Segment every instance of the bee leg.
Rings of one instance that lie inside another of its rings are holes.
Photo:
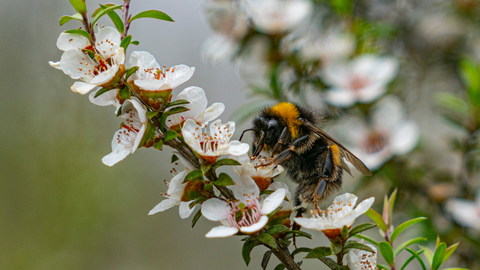
[[[289,148],[283,151],[274,159],[274,163],[277,164],[281,163],[290,157],[290,156],[294,151],[295,153],[296,148],[303,145],[304,143],[310,139],[310,135],[306,135],[302,137],[301,137],[293,142],[289,147]]]
[[[288,128],[286,127],[282,130],[281,135],[280,135],[276,145],[274,147],[272,151],[272,156],[275,156],[280,150],[283,145],[284,147],[284,142],[286,139],[288,135]]]
[[[322,179],[319,184],[318,183],[314,196],[313,194],[314,200],[315,213],[320,213],[323,211],[321,210],[320,210],[317,204],[317,203],[322,197],[326,187],[326,180],[324,179]]]

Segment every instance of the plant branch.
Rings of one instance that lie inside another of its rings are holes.
[[[128,11],[129,13],[130,1],[132,0],[124,0],[124,3],[122,9],[122,17],[124,25],[124,31],[122,37],[122,41],[125,36],[126,36],[130,26],[130,20],[131,16],[129,16]]]
[[[289,250],[284,249],[276,239],[277,249],[271,249],[273,253],[283,264],[286,268],[286,269],[293,270],[301,270],[301,268],[297,265],[288,251]]]

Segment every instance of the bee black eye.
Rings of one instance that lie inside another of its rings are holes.
[[[274,136],[278,126],[278,121],[274,119],[268,121],[268,125],[266,133],[266,137],[268,141],[269,140],[273,139]]]

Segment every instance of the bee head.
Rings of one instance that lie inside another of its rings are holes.
[[[279,119],[266,115],[260,115],[254,119],[253,124],[254,135],[253,150],[253,155],[255,156],[259,154],[262,149],[266,150],[270,150],[274,147],[278,140],[281,132],[284,127]]]

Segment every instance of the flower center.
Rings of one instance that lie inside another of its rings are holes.
[[[228,204],[229,208],[227,211],[229,212],[229,216],[228,220],[231,226],[238,228],[243,227],[247,227],[257,223],[261,216],[261,211],[260,213],[258,198],[253,198],[249,197],[246,204],[239,201],[235,202],[229,201]],[[248,196],[245,193],[244,196]]]
[[[353,76],[349,82],[348,87],[349,85],[349,88],[355,91],[357,91],[365,87],[369,84],[369,80],[367,78],[357,75],[353,75]]]
[[[130,109],[123,115],[126,115],[126,118],[117,136],[117,142],[126,146],[133,146],[137,135],[140,130],[142,125],[139,117],[136,111],[132,109]]]
[[[376,131],[372,131],[367,137],[364,141],[362,146],[368,154],[369,153],[375,153],[382,150],[386,145],[388,142],[389,137],[388,134]]]

